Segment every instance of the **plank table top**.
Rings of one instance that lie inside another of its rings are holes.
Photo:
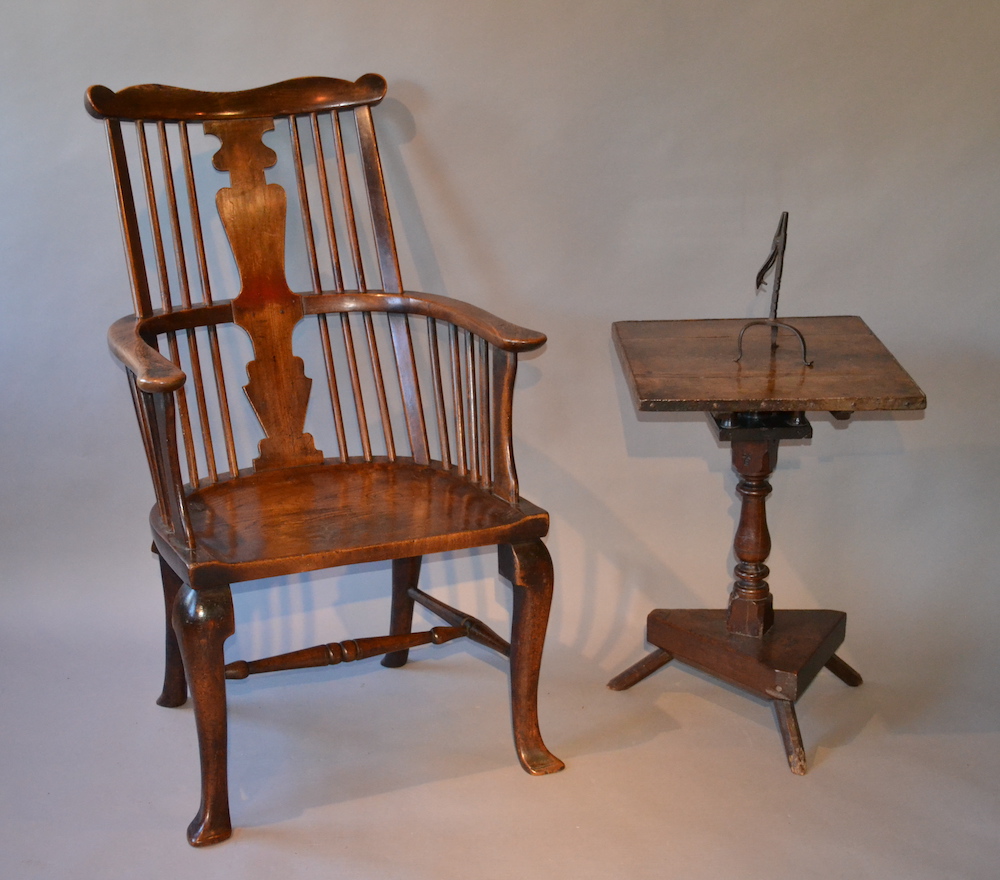
[[[859,316],[821,316],[782,319],[802,331],[813,367],[804,365],[800,344],[790,330],[778,329],[777,348],[772,350],[770,327],[751,327],[743,341],[743,358],[735,363],[738,337],[746,319],[660,320],[626,321],[613,323],[613,338],[638,411],[774,412],[807,411],[848,412],[926,409],[926,396]]]

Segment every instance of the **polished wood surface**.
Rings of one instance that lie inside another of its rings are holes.
[[[737,560],[734,570],[735,579],[729,600],[727,619],[727,627],[730,632],[760,639],[770,628],[774,622],[773,601],[767,581],[769,570],[765,563],[771,551],[771,539],[767,524],[765,503],[772,490],[769,479],[777,463],[778,440],[769,438],[756,440],[735,441],[732,445],[733,468],[739,476],[736,490],[741,499],[740,515],[734,540],[734,555]]]
[[[269,470],[211,484],[186,494],[189,513],[198,541],[194,551],[179,550],[193,586],[200,587],[371,561],[375,546],[389,558],[414,557],[430,553],[539,538],[548,531],[548,514],[523,499],[515,506],[448,470],[400,460],[340,463],[335,461],[287,470]],[[164,526],[154,514],[153,529],[159,536]],[[166,555],[172,552],[169,545],[162,548]]]
[[[857,411],[918,410],[926,408],[926,396],[860,317],[851,316],[788,318],[804,334],[814,366],[803,365],[800,347],[795,337],[779,334],[777,348],[772,349],[768,328],[751,330],[745,338],[743,359],[736,364],[736,342],[746,321],[738,319],[616,322],[612,334],[637,408],[642,411],[771,412],[810,411],[852,412]]]
[[[660,609],[649,612],[647,635],[652,644],[668,643],[670,652],[675,658],[724,680],[763,699],[797,700],[843,642],[846,631],[846,613],[829,610],[777,610],[768,638],[733,638],[727,626],[727,612],[722,609],[669,610]]]
[[[747,333],[740,362],[735,362],[736,344],[745,321],[723,320],[618,322],[613,327],[614,341],[638,411],[706,411],[719,440],[731,443],[732,467],[736,474],[740,511],[733,547],[736,565],[727,609],[653,610],[647,620],[647,640],[655,649],[608,682],[611,689],[626,690],[675,659],[772,702],[791,772],[802,776],[808,767],[793,703],[824,666],[850,687],[861,685],[861,676],[834,653],[845,638],[846,614],[826,610],[776,611],[767,577],[771,540],[765,510],[781,441],[810,439],[813,430],[804,412],[825,409],[842,419],[862,410],[918,410],[927,407],[924,394],[859,317],[822,317],[791,319],[805,335],[814,366],[804,364],[797,337],[767,332],[755,340]]]
[[[326,77],[303,77],[249,90],[226,92],[205,91],[155,84],[142,84],[115,91],[97,84],[86,91],[86,109],[98,119],[196,121],[210,119],[270,118],[341,109],[351,109],[361,104],[374,105],[381,101],[386,92],[386,81],[379,74],[366,74],[354,82]]]
[[[187,833],[192,845],[212,844],[231,835],[227,782],[226,678],[384,655],[384,666],[403,666],[412,648],[465,636],[509,657],[514,744],[523,769],[538,775],[563,768],[542,742],[537,715],[538,676],[553,586],[552,562],[541,540],[548,530],[548,514],[520,496],[513,455],[512,410],[517,354],[544,345],[545,335],[510,323],[472,304],[403,288],[371,109],[385,96],[385,80],[371,73],[354,82],[314,76],[241,92],[204,92],[158,85],[89,89],[86,108],[107,125],[134,309],[109,330],[109,348],[126,370],[157,499],[150,516],[167,613],[166,660],[161,705],[178,706],[192,694],[202,766],[202,804]],[[278,657],[223,663],[223,645],[235,627],[230,584],[379,559],[393,561],[389,634],[307,647]],[[515,590],[510,640],[418,587],[421,558],[428,553],[497,545],[499,569]],[[450,625],[412,633],[414,605],[419,603]]]

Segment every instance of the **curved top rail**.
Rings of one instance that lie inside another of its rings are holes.
[[[242,91],[222,92],[203,91],[155,84],[135,85],[116,92],[102,85],[94,85],[87,90],[85,104],[87,111],[96,118],[113,118],[131,120],[195,121],[280,117],[379,103],[386,93],[386,80],[378,74],[368,73],[355,82],[327,77],[306,77],[288,80],[267,86]]]

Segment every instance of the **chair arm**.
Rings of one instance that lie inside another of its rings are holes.
[[[398,294],[379,291],[357,292],[342,292],[303,296],[304,307],[307,314],[360,311],[403,312],[448,321],[485,339],[498,348],[513,352],[532,351],[547,342],[544,334],[510,323],[474,305],[444,296],[408,291]]]
[[[154,394],[169,393],[182,387],[186,380],[185,374],[144,340],[139,333],[140,322],[132,316],[127,316],[113,323],[108,333],[108,344],[113,355],[130,371],[135,375],[137,385],[141,391]]]
[[[427,304],[429,317],[438,317],[451,322],[484,338],[493,345],[505,350],[517,352],[534,350],[542,346],[548,340],[545,334],[512,323],[498,317],[483,309],[463,301],[438,295],[406,291],[404,295],[413,301]]]

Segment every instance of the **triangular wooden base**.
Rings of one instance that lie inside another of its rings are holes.
[[[671,654],[674,658],[765,699],[796,700],[844,641],[846,628],[846,613],[828,610],[776,610],[773,626],[759,639],[726,632],[726,610],[659,610],[651,611],[647,620],[647,641]]]
[[[720,609],[679,610],[658,609],[651,612],[647,620],[647,639],[657,649],[614,678],[608,685],[615,690],[625,690],[667,663],[675,659],[772,703],[791,771],[802,776],[806,771],[806,759],[793,704],[825,666],[851,687],[862,684],[861,676],[834,653],[846,637],[846,613],[829,610],[779,610],[774,612],[774,623],[761,639],[727,632],[727,611]]]

